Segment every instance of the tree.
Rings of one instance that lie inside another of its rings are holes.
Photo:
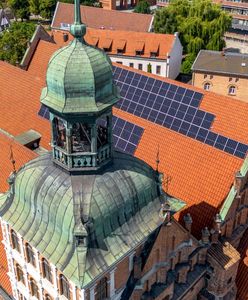
[[[8,5],[12,10],[15,16],[15,18],[20,18],[23,22],[23,19],[28,19],[30,14],[29,7],[29,1],[27,0],[8,0],[7,3]]]
[[[35,15],[39,15],[40,13],[40,0],[29,0],[29,7],[30,13],[31,13]]]
[[[80,0],[80,4],[88,6],[95,6],[100,7],[100,4],[98,0]],[[62,0],[59,2],[68,3],[74,3],[74,0]]]
[[[186,57],[182,65],[182,71],[189,71],[196,56],[201,49],[216,50],[221,50],[225,46],[225,42],[223,38],[224,34],[231,25],[231,17],[221,9],[219,5],[212,3],[211,0],[172,0],[169,6],[157,11],[155,15],[154,24],[154,29],[156,33],[171,33],[178,32],[183,46]]]
[[[150,14],[151,13],[150,9],[150,5],[148,1],[144,0],[140,0],[136,6],[134,10],[135,13],[137,13]]]
[[[52,16],[56,6],[56,2],[58,2],[55,0],[40,0],[40,2],[39,0],[40,4],[39,8],[40,10],[40,14],[43,18],[50,19],[51,19]]]
[[[4,31],[0,37],[0,59],[8,62],[14,65],[20,63],[23,57],[26,50],[28,41],[30,40],[33,34],[35,29],[35,25],[33,23],[19,22],[14,22],[8,30]]]

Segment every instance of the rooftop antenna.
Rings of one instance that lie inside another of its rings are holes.
[[[13,169],[13,173],[16,173],[16,169],[15,165],[16,161],[15,163],[13,152],[12,145],[10,145],[10,159]]]

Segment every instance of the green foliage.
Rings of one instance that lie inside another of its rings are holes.
[[[31,13],[35,15],[39,15],[40,13],[40,0],[29,0],[29,8]]]
[[[9,29],[3,32],[0,36],[0,59],[8,62],[14,65],[21,62],[22,59],[26,50],[28,41],[30,40],[33,34],[35,29],[35,25],[33,23],[19,22],[14,22]]]
[[[98,7],[100,6],[98,1],[94,0],[80,0],[80,2],[82,5],[91,6],[96,6],[94,7],[98,6]],[[60,0],[60,2],[69,3],[74,3],[74,0]]]
[[[21,20],[26,19],[28,19],[30,14],[29,5],[29,1],[27,0],[8,0],[7,3],[8,5],[12,10],[16,18],[20,18]]]
[[[192,63],[200,49],[217,50],[221,50],[225,45],[223,37],[224,34],[231,25],[231,17],[225,12],[217,4],[213,4],[211,0],[172,0],[169,6],[157,11],[155,15],[154,24],[155,33],[171,33],[178,32],[185,52],[187,55],[182,67],[182,70],[189,70],[189,67]]]
[[[140,0],[136,6],[134,10],[135,13],[137,13],[150,14],[151,13],[150,9],[150,5],[148,1],[144,0]]]
[[[39,8],[40,10],[40,14],[43,18],[47,19],[51,19],[56,6],[56,0],[42,0],[38,1],[40,2]]]
[[[152,67],[150,63],[147,65],[147,71],[148,73],[152,73]]]

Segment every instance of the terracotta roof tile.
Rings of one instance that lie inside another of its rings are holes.
[[[166,59],[171,51],[176,37],[171,34],[160,34],[140,32],[134,32],[114,30],[103,30],[87,28],[87,33],[85,37],[86,42],[91,45],[96,46],[102,49],[109,49],[108,54],[111,55],[117,54],[119,48],[125,51],[121,54],[124,56],[136,56],[136,51],[145,51],[138,57],[151,57],[151,53],[157,53],[156,59]],[[66,44],[63,39],[64,34],[69,34],[69,41],[73,37],[67,32],[59,30],[53,30],[52,33],[55,41],[58,45],[63,46]]]
[[[85,6],[81,6],[81,14],[82,20],[88,27],[93,28],[102,29],[100,28],[115,30],[137,31],[142,32],[149,32],[153,18],[153,16],[148,14],[128,13],[118,11],[114,10],[107,10],[100,8],[91,7]],[[73,4],[63,3],[58,2],[54,17],[52,24],[52,28],[61,28],[61,23],[69,24],[73,23],[74,8]]]
[[[30,160],[35,158],[36,157],[37,157],[36,153],[23,146],[7,136],[1,133],[0,134],[0,155],[1,159],[0,168],[0,193],[5,192],[8,188],[9,187],[7,181],[7,179],[13,170],[13,168],[10,159],[10,148],[12,145],[13,156],[16,163],[16,168],[17,170],[24,164]]]
[[[0,242],[0,287],[1,287],[10,295],[12,295],[12,290],[10,281],[8,275],[7,276],[8,271],[8,267],[7,258],[5,252],[4,246],[2,242]],[[2,230],[0,225],[0,241],[4,240],[3,239]]]
[[[161,151],[160,165],[161,171],[171,176],[172,180],[169,186],[169,193],[187,202],[187,209],[192,213],[194,225],[194,233],[199,236],[201,227],[212,224],[212,218],[226,197],[233,182],[235,173],[241,166],[242,160],[217,149],[155,124],[120,110],[114,109],[115,114],[136,124],[142,126],[145,130],[135,154],[139,158],[144,160],[151,165],[155,166],[157,147],[159,143]],[[49,123],[36,115],[40,106],[39,99],[41,88],[45,83],[46,66],[51,55],[60,45],[51,44],[44,41],[40,41],[34,54],[28,70],[20,79],[14,75],[0,90],[6,95],[13,85],[20,85],[16,99],[7,98],[4,102],[6,115],[4,121],[0,120],[0,127],[6,127],[5,121],[13,132],[26,130],[32,128],[42,133],[42,142],[45,148],[49,148],[48,142],[50,138]],[[200,107],[206,111],[211,112],[216,115],[213,125],[213,130],[234,139],[248,144],[248,138],[245,134],[244,128],[248,128],[248,121],[246,117],[248,110],[248,104],[215,94],[206,92],[190,86],[191,89],[204,94]],[[22,95],[22,90],[26,90],[23,84],[32,86],[33,92],[28,96]],[[14,122],[9,103],[17,104],[17,109]],[[189,88],[189,86],[169,79],[163,79],[167,82]],[[23,123],[21,117],[26,114],[24,106],[28,107],[29,119],[27,115]],[[138,72],[162,80],[161,77],[136,70]],[[13,67],[9,67],[11,73],[25,72],[20,70],[15,71]],[[12,118],[12,122],[8,122],[8,118]],[[23,106],[18,105],[21,100]],[[40,124],[43,120],[42,129]],[[181,219],[182,215],[177,217]]]

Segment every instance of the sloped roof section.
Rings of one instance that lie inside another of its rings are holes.
[[[235,75],[237,76],[248,77],[248,54],[243,54],[228,52],[215,51],[205,50],[201,50],[198,55],[192,67],[193,71],[203,72],[214,73],[222,74],[228,76]]]
[[[107,10],[100,8],[85,6],[81,6],[81,14],[82,22],[86,24],[89,28],[103,29],[120,30],[133,31],[146,32],[150,31],[152,23],[153,16],[148,14],[128,13],[118,11],[114,10]],[[74,8],[73,4],[57,2],[57,6],[55,12],[52,24],[52,28],[57,29],[65,28],[65,25],[69,26],[73,21]]]
[[[157,192],[157,185],[155,174],[152,168],[136,158],[119,153],[114,154],[114,163],[102,174],[92,175],[92,179],[87,175],[71,176],[53,164],[51,153],[33,160],[24,166],[17,174],[14,181],[12,192],[0,195],[0,216],[12,226],[26,240],[51,262],[80,288],[84,287],[133,249],[161,224],[159,220],[160,201]],[[84,223],[80,225],[85,228],[87,236],[87,243],[82,247],[77,246],[74,232],[78,229],[77,225],[82,219]],[[176,199],[169,198],[172,210],[174,213],[183,207],[184,203]]]

